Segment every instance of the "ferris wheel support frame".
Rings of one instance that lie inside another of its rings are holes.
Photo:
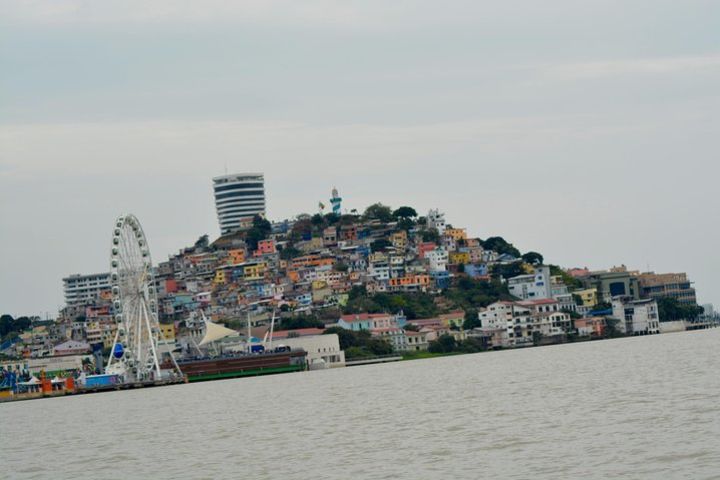
[[[152,264],[147,241],[139,221],[132,215],[123,215],[117,219],[113,235],[111,254],[111,288],[115,318],[117,329],[105,372],[117,371],[132,376],[134,380],[146,380],[150,377],[162,378],[158,354],[158,343],[161,332],[159,326],[157,306],[158,305],[152,270]]]

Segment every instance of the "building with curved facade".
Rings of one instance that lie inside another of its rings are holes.
[[[241,229],[254,215],[265,215],[266,209],[264,185],[264,175],[259,173],[238,173],[213,178],[213,183],[215,202],[221,234],[224,235]]]

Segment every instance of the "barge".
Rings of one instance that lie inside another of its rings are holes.
[[[285,350],[279,349],[269,353],[244,354],[234,356],[188,360],[178,360],[178,366],[189,383],[235,378],[304,371],[307,367],[306,357],[307,353],[303,350]],[[163,368],[169,368],[169,365],[163,365]]]

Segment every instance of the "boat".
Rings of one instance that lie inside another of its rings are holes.
[[[189,383],[224,379],[304,371],[307,367],[306,359],[307,353],[303,350],[292,350],[285,348],[280,348],[269,352],[262,352],[229,356],[204,358],[189,360],[179,360],[178,365]],[[169,367],[172,365],[165,365],[161,368]]]
[[[275,312],[273,312],[269,337],[255,343],[252,338],[250,330],[250,323],[248,314],[246,341],[240,350],[232,350],[228,353],[223,353],[214,347],[215,356],[203,356],[198,358],[177,360],[176,366],[182,373],[188,382],[197,382],[244,377],[303,371],[307,370],[307,352],[302,349],[292,349],[288,346],[280,345],[274,346],[272,340],[272,334],[275,322]],[[239,333],[222,325],[211,322],[201,310],[202,318],[206,328],[204,337],[200,343],[195,345],[197,350],[201,355],[207,355],[201,348],[205,346],[210,347],[220,340]],[[172,367],[167,360],[160,368],[166,369]]]

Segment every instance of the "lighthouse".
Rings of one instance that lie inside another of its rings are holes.
[[[341,213],[341,207],[342,199],[339,195],[337,188],[333,188],[332,193],[332,198],[331,196],[330,202],[332,206],[332,212],[335,214],[340,215]]]

